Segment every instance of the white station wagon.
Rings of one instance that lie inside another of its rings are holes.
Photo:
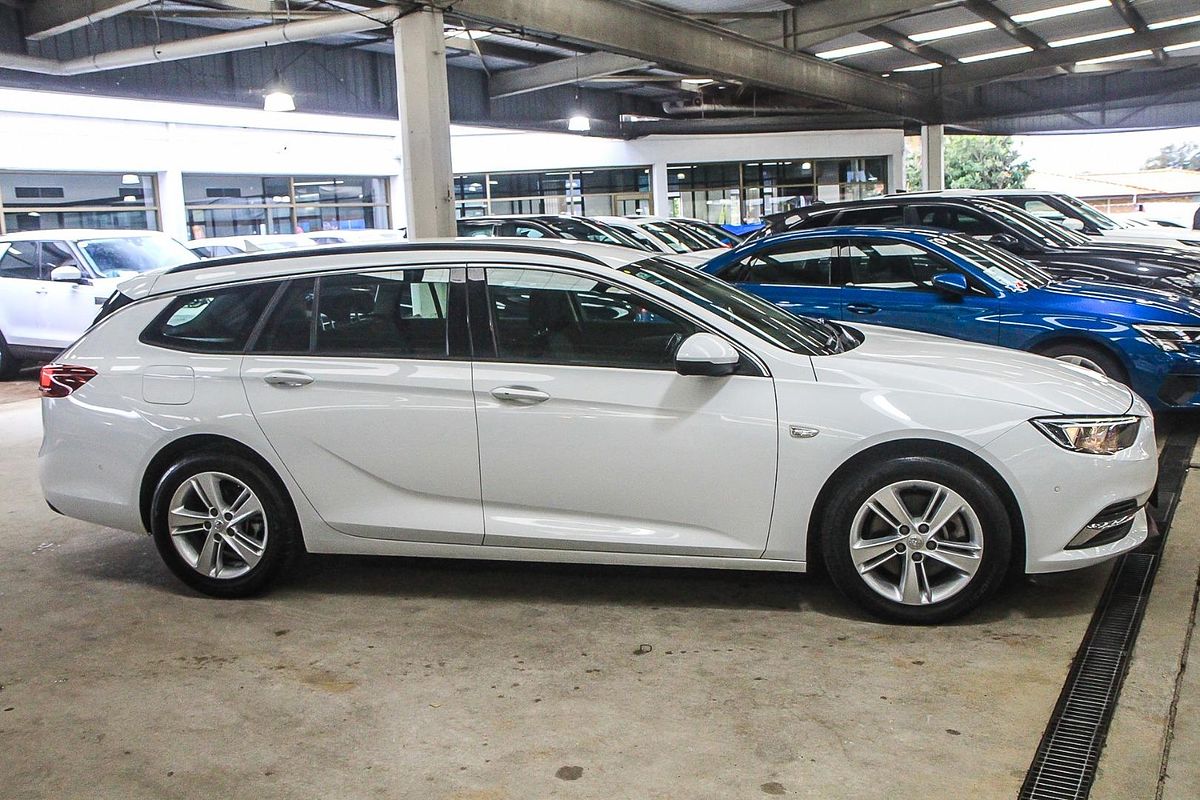
[[[1009,571],[1046,572],[1088,566],[1129,550],[1147,538],[1146,503],[1156,479],[1156,453],[1150,411],[1130,390],[1095,373],[1036,356],[921,334],[804,319],[665,258],[602,245],[459,240],[215,260],[136,278],[108,303],[99,322],[41,374],[45,431],[39,468],[46,498],[62,514],[125,530],[151,532],[165,563],[187,584],[215,596],[241,596],[264,589],[296,551],[802,571],[820,561],[843,592],[878,616],[906,622],[933,623],[966,612],[989,595]]]

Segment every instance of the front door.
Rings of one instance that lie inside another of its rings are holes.
[[[109,279],[88,279],[98,281],[100,285],[50,280],[52,271],[61,266],[75,266],[86,277],[90,272],[78,259],[70,244],[65,241],[42,241],[40,257],[41,270],[45,279],[39,299],[39,326],[48,345],[64,348],[80,336],[93,323],[102,303],[120,281]]]
[[[242,380],[257,421],[292,476],[324,520],[336,530],[364,537],[430,542],[480,544],[483,538],[478,452],[470,361],[450,319],[464,321],[465,271],[459,268],[426,267],[343,274],[293,281],[283,294],[243,364]]]
[[[991,344],[998,342],[998,301],[989,290],[964,273],[970,288],[966,295],[954,295],[935,289],[931,281],[936,274],[959,271],[943,259],[909,242],[881,237],[877,239],[862,239],[842,247],[842,286],[843,319],[937,334]]]
[[[490,267],[471,270],[472,330],[476,348],[474,379],[487,545],[757,558],[765,549],[774,493],[777,443],[776,405],[772,379],[750,364],[743,373],[721,378],[681,376],[674,370],[674,353],[683,339],[700,328],[696,323],[613,282],[549,268]]]

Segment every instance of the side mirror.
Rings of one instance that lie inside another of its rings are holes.
[[[934,289],[949,295],[960,297],[968,293],[969,287],[966,277],[959,273],[948,272],[935,275],[931,280],[931,284]]]
[[[1080,220],[1073,218],[1064,218],[1059,224],[1063,227],[1071,231],[1082,232],[1086,230],[1086,225]]]
[[[81,270],[78,266],[70,265],[63,265],[53,269],[50,274],[50,280],[54,282],[64,282],[81,284],[86,282]]]
[[[1001,248],[1013,253],[1018,254],[1022,252],[1022,248],[1020,242],[1015,236],[1005,233],[998,233],[986,238],[985,241],[993,245]]]
[[[702,332],[693,334],[682,342],[675,354],[675,367],[678,374],[693,376],[726,376],[736,371],[740,358],[739,352],[725,340],[712,334]]]

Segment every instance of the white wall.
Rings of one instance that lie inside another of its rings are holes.
[[[163,229],[178,237],[187,238],[181,179],[183,173],[282,175],[336,174],[389,177],[392,225],[401,226],[405,217],[398,181],[401,171],[398,121],[297,113],[280,114],[248,109],[51,93],[0,88],[0,171],[149,172],[158,174]],[[791,158],[883,156],[891,157],[891,187],[903,186],[903,134],[900,130],[785,133],[745,135],[653,136],[631,141],[553,133],[521,132],[452,126],[452,158],[455,173],[643,165],[653,166],[657,183],[665,189],[666,163]],[[665,190],[655,193],[659,212],[666,208]]]

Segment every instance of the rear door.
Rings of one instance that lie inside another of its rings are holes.
[[[998,343],[998,299],[978,281],[946,260],[908,241],[881,237],[877,239],[856,239],[842,246],[839,279],[842,284],[843,319],[931,333],[991,344]],[[952,295],[934,288],[931,279],[940,273],[959,273],[966,279],[970,288],[966,295]]]
[[[242,381],[257,421],[283,462],[323,519],[333,528],[360,537],[478,545],[483,539],[478,450],[470,363],[465,332],[465,269],[416,266],[347,273],[295,280],[285,289],[243,364]]]
[[[842,316],[842,288],[833,282],[833,266],[837,251],[835,239],[827,238],[812,238],[761,249],[721,271],[718,276],[768,300],[793,313],[839,320]]]

